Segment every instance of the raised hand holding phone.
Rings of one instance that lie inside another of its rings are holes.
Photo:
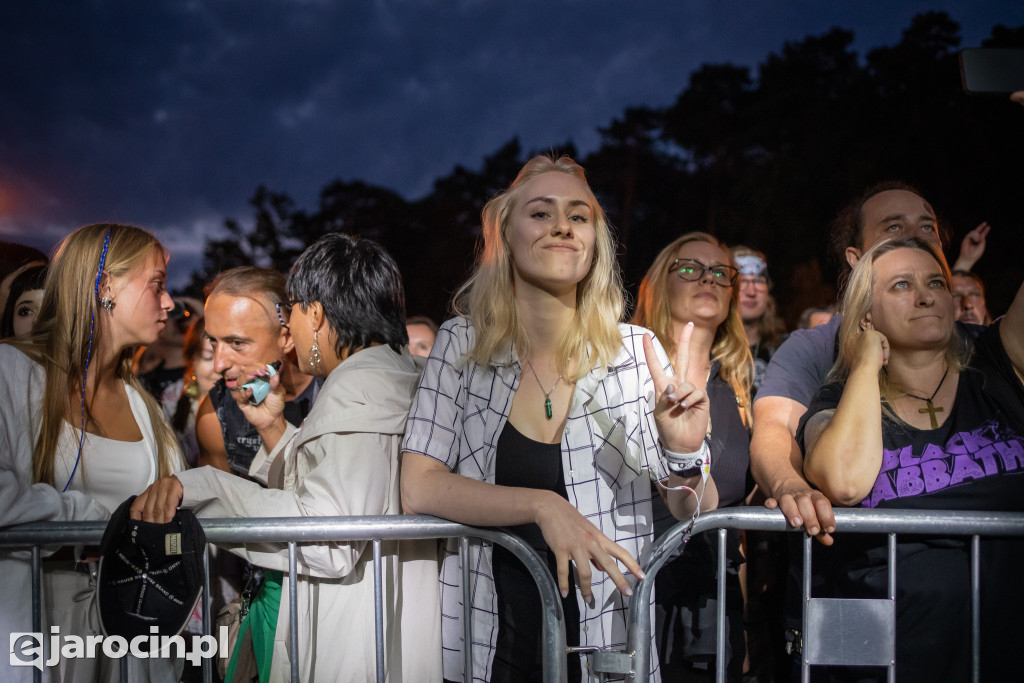
[[[248,397],[248,402],[253,405],[259,405],[269,394],[271,390],[270,382],[270,378],[278,374],[277,369],[280,365],[280,361],[265,366],[267,374],[263,375],[258,374],[243,385],[243,389],[249,390]]]
[[[281,364],[279,361],[248,373],[249,380],[239,387],[234,396],[238,406],[247,420],[255,427],[268,451],[273,449],[287,429],[287,423],[283,415],[285,404],[285,390],[281,383],[281,377],[278,371]]]

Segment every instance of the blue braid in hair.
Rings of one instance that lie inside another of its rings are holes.
[[[98,270],[94,288],[94,295],[93,310],[90,322],[90,335],[85,362],[85,367],[83,372],[81,398],[81,414],[80,439],[75,464],[68,481],[61,492],[66,492],[77,470],[83,448],[85,431],[85,415],[86,411],[85,404],[86,382],[89,364],[91,359],[96,306],[98,302],[100,285],[111,234],[109,229],[105,237],[99,261]]]

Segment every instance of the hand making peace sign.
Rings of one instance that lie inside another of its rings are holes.
[[[709,417],[709,402],[704,386],[697,387],[686,378],[690,363],[689,351],[694,325],[691,321],[683,327],[673,360],[674,374],[666,375],[655,351],[651,335],[645,333],[643,342],[646,361],[655,385],[655,397],[654,416],[662,444],[668,450],[679,453],[690,453],[698,450],[707,432]]]

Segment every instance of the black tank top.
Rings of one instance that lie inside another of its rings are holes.
[[[506,683],[541,680],[541,613],[539,592],[533,579],[522,563],[502,546],[494,545],[493,562],[499,624],[491,683]],[[564,481],[560,444],[551,444],[535,441],[521,434],[510,422],[506,422],[498,441],[496,450],[495,483],[499,485],[551,490],[567,500],[567,493]],[[552,577],[557,576],[554,556],[549,550],[538,525],[532,523],[508,528],[535,549],[546,562]],[[562,599],[567,645],[579,645],[580,616],[574,581],[570,573],[570,590],[567,598]],[[582,678],[579,656],[569,654],[567,663],[568,681],[578,681]]]

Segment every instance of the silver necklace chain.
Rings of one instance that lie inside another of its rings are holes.
[[[533,366],[532,365],[532,361],[527,360],[527,363],[539,386],[544,394],[546,399],[549,399],[552,392],[557,387],[558,383],[562,381],[562,377],[561,373],[556,381],[548,391],[544,391],[543,386]]]

